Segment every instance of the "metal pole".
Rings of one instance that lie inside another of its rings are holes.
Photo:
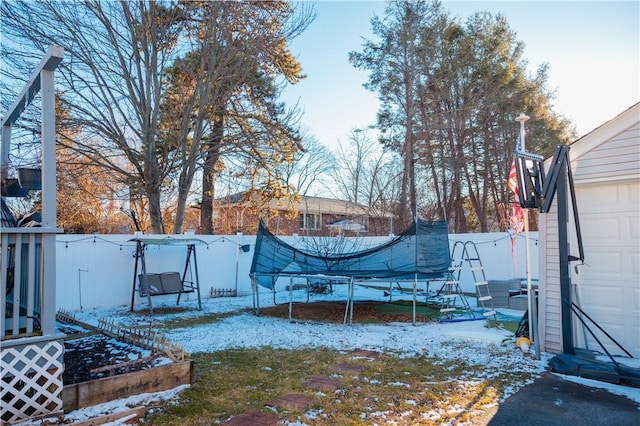
[[[194,255],[193,256],[193,265],[195,269],[195,282],[197,286],[198,308],[198,310],[202,310],[201,295],[198,269],[195,244],[189,246],[189,252],[188,256]],[[188,257],[187,261],[190,258]]]
[[[528,212],[525,208],[524,217],[525,240],[526,262],[527,288],[528,302],[528,307],[529,313],[528,318],[530,334],[530,339],[533,344],[535,354],[534,355],[534,359],[540,359],[537,320],[537,304],[535,298],[535,293],[532,286],[530,242],[529,229],[529,217]],[[525,137],[525,123],[530,117],[521,113],[516,119],[520,124],[520,136],[521,150],[526,152]],[[520,190],[524,190],[524,188],[520,188]]]
[[[238,232],[237,234],[236,232],[236,243],[235,264],[235,296],[239,295],[238,294],[238,285],[239,263],[239,254],[241,247],[242,240],[243,234],[242,232]]]
[[[571,315],[572,315],[570,302],[571,300],[571,286],[569,256],[568,230],[567,228],[568,216],[567,191],[566,184],[567,168],[571,166],[564,159],[560,164],[560,172],[558,176],[557,187],[557,209],[559,252],[561,311],[563,354],[574,354],[573,345],[573,331]]]
[[[416,309],[417,289],[417,283],[418,277],[417,270],[414,275],[413,289],[413,293],[412,314],[412,319],[414,326],[416,323]]]
[[[349,322],[350,326],[352,324],[353,316],[353,308],[354,288],[354,284],[353,277],[349,277],[349,285],[350,291],[349,289],[350,295],[349,294],[350,305]]]
[[[138,270],[138,266],[141,255],[140,250],[141,246],[139,241],[136,242],[136,248],[133,279],[132,290],[132,294],[131,298],[130,311],[133,312],[134,306],[135,296],[136,282],[138,278],[137,275]],[[140,288],[142,287],[143,283],[143,279],[141,276],[139,284]],[[140,294],[142,295],[142,291]]]
[[[81,272],[88,272],[88,269],[80,269],[79,267],[78,272],[78,281],[79,299],[80,308],[82,311],[83,307],[82,303],[81,286]]]
[[[257,308],[255,286],[255,274],[251,274],[250,276],[251,282],[252,298],[254,313],[256,313],[258,312]]]
[[[289,319],[291,322],[292,318],[292,304],[293,284],[293,276],[290,276],[289,287]]]
[[[419,229],[418,218],[417,201],[416,203],[414,215],[415,235],[414,265],[414,275],[413,290],[412,313],[412,319],[414,326],[416,323],[416,305],[417,291],[418,269],[418,258],[419,260],[418,251],[420,246],[419,243]]]

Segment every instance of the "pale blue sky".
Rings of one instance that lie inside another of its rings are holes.
[[[547,1],[443,1],[444,8],[463,19],[475,12],[483,10],[503,14],[516,34],[517,39],[525,43],[524,56],[528,61],[532,75],[541,63],[549,62],[549,87],[557,90],[554,111],[572,120],[581,136],[612,118],[640,100],[640,2]],[[353,68],[348,61],[348,51],[362,51],[362,38],[372,39],[370,20],[374,13],[382,17],[384,6],[383,1],[358,1],[354,0],[328,1],[316,1],[317,18],[307,31],[292,43],[292,50],[301,62],[308,79],[286,90],[284,100],[289,103],[298,101],[304,112],[302,121],[322,143],[332,148],[339,142],[347,143],[351,130],[374,124],[378,103],[376,95],[365,90],[362,85],[367,79],[367,73]]]

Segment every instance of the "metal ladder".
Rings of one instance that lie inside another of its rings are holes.
[[[493,305],[493,299],[490,293],[489,286],[477,248],[476,244],[472,241],[467,241],[463,243],[459,241],[454,244],[452,252],[452,260],[456,253],[456,249],[461,250],[460,262],[457,266],[455,277],[459,281],[464,261],[468,264],[474,280],[476,290],[477,300],[479,304],[478,308],[482,308],[482,313],[485,318],[493,317],[497,322],[496,312]]]
[[[459,279],[463,261],[462,257],[456,258],[456,254],[462,255],[464,252],[464,244],[461,242],[456,242],[452,250],[451,260],[451,265],[448,272],[447,277],[437,294],[440,301],[440,320],[453,320],[456,315],[465,315],[475,319],[475,315],[469,303],[460,286]]]

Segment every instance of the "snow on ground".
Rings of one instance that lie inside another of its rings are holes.
[[[517,370],[537,374],[546,370],[551,354],[542,353],[539,361],[515,348],[512,332],[497,328],[487,329],[485,321],[472,321],[447,323],[337,324],[295,321],[255,315],[252,310],[254,303],[251,295],[225,298],[207,298],[202,300],[202,311],[197,311],[197,298],[190,294],[186,301],[181,301],[179,305],[190,308],[182,312],[151,316],[145,310],[146,302],[136,306],[137,315],[130,315],[128,307],[90,310],[76,313],[76,319],[96,325],[99,318],[115,318],[120,325],[129,326],[181,317],[194,317],[212,314],[238,313],[209,324],[179,329],[163,330],[163,334],[176,343],[183,344],[189,353],[209,352],[242,347],[246,348],[268,346],[275,348],[323,347],[347,351],[357,348],[395,353],[399,356],[425,355],[442,360],[459,360],[470,365],[485,366],[485,375],[507,366],[513,371]],[[604,389],[616,394],[625,395],[636,402],[640,402],[640,392],[636,389],[570,376],[562,376],[569,380]],[[389,296],[379,289],[356,285],[353,300],[372,300],[389,301]],[[310,294],[310,301],[347,301],[347,285],[336,285],[332,294]],[[498,319],[519,321],[524,312],[497,308]],[[261,292],[258,306],[263,307],[274,306],[274,296],[269,292]],[[154,307],[175,307],[175,297],[154,298]],[[292,301],[297,302],[307,302],[307,293],[303,290],[293,291]],[[276,304],[289,303],[289,291],[276,293]],[[393,300],[412,300],[413,295],[394,291],[392,295]],[[475,298],[468,298],[469,305],[475,307]],[[425,301],[424,295],[418,295],[417,300]]]
[[[131,314],[128,307],[89,310],[75,313],[76,320],[96,325],[99,319],[112,318],[120,326],[136,326],[152,323],[161,324],[163,320],[204,316],[214,314],[231,314],[215,322],[186,328],[162,330],[164,336],[176,343],[184,345],[186,351],[192,353],[217,351],[232,348],[253,348],[266,346],[285,349],[322,347],[346,351],[357,348],[395,353],[399,356],[425,355],[444,361],[458,360],[472,365],[483,366],[484,377],[488,377],[506,366],[512,371],[528,372],[537,375],[545,370],[551,355],[542,353],[541,360],[536,360],[529,354],[524,354],[513,344],[513,333],[497,328],[487,329],[485,320],[450,323],[329,324],[281,319],[255,315],[247,310],[254,307],[252,296],[221,298],[207,298],[202,300],[202,311],[197,311],[197,298],[190,294],[188,300],[181,300],[180,306],[190,308],[180,312],[152,316],[145,310],[146,304],[136,305],[136,313]],[[111,412],[123,411],[132,406],[143,405],[154,398],[163,400],[175,398],[178,392],[173,390],[151,395],[147,394],[72,412],[65,417],[80,420]],[[638,390],[574,377],[562,376],[569,380],[604,389],[640,402]],[[380,290],[356,286],[354,300],[375,300],[388,301],[389,297]],[[311,295],[311,301],[347,301],[347,285],[334,286],[334,293],[327,295]],[[175,297],[155,297],[154,307],[175,307]],[[499,310],[500,318],[518,321],[524,312]],[[272,293],[260,293],[260,307],[274,306]],[[306,292],[298,290],[293,292],[293,301],[306,302]],[[277,304],[289,302],[289,292],[277,293]],[[393,300],[411,300],[412,295],[393,292]],[[507,398],[519,389],[513,388],[503,398]],[[424,300],[424,296],[419,296],[418,300]]]
[[[76,319],[95,325],[100,318],[115,318],[117,323],[124,326],[132,326],[182,317],[194,317],[239,311],[237,315],[230,316],[213,323],[181,329],[162,330],[163,335],[175,342],[185,345],[185,350],[191,353],[216,351],[230,348],[267,346],[286,349],[302,347],[325,347],[338,350],[350,350],[354,348],[392,352],[402,355],[426,354],[442,358],[469,358],[475,364],[490,363],[496,361],[493,353],[484,349],[488,345],[500,345],[505,339],[514,336],[508,331],[496,328],[488,329],[485,321],[471,321],[452,323],[427,323],[359,324],[328,324],[313,322],[295,321],[256,315],[245,310],[253,307],[252,296],[203,299],[203,311],[196,310],[197,302],[192,294],[190,300],[180,304],[191,308],[183,312],[152,316],[143,313],[144,304],[135,309],[142,315],[129,315],[127,307],[104,310],[99,309],[75,313]],[[311,295],[311,301],[347,301],[347,285],[334,286],[334,293],[326,295]],[[354,300],[388,300],[383,291],[357,286]],[[545,367],[516,351],[504,351],[517,358],[523,359],[528,369],[539,371]],[[263,293],[260,297],[260,307],[274,306],[273,295]],[[306,301],[306,291],[296,289],[292,300],[302,302]],[[505,311],[505,317],[517,321],[522,315],[521,311]],[[289,292],[277,294],[277,304],[289,302]],[[175,296],[153,306],[175,306]],[[411,295],[395,293],[393,299],[411,300]]]

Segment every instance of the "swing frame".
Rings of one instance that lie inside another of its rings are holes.
[[[177,295],[177,306],[183,293],[196,293],[198,300],[198,310],[202,310],[201,296],[196,251],[196,244],[206,244],[202,240],[193,238],[153,237],[140,237],[129,240],[136,243],[136,249],[130,310],[133,311],[136,292],[137,290],[141,297],[146,297],[149,305],[150,314],[153,314],[152,296]],[[163,246],[184,246],[188,250],[182,274],[173,271],[157,273],[147,273],[145,252],[148,245]],[[192,265],[195,273],[190,272]],[[187,280],[187,273],[189,273],[190,280]]]

